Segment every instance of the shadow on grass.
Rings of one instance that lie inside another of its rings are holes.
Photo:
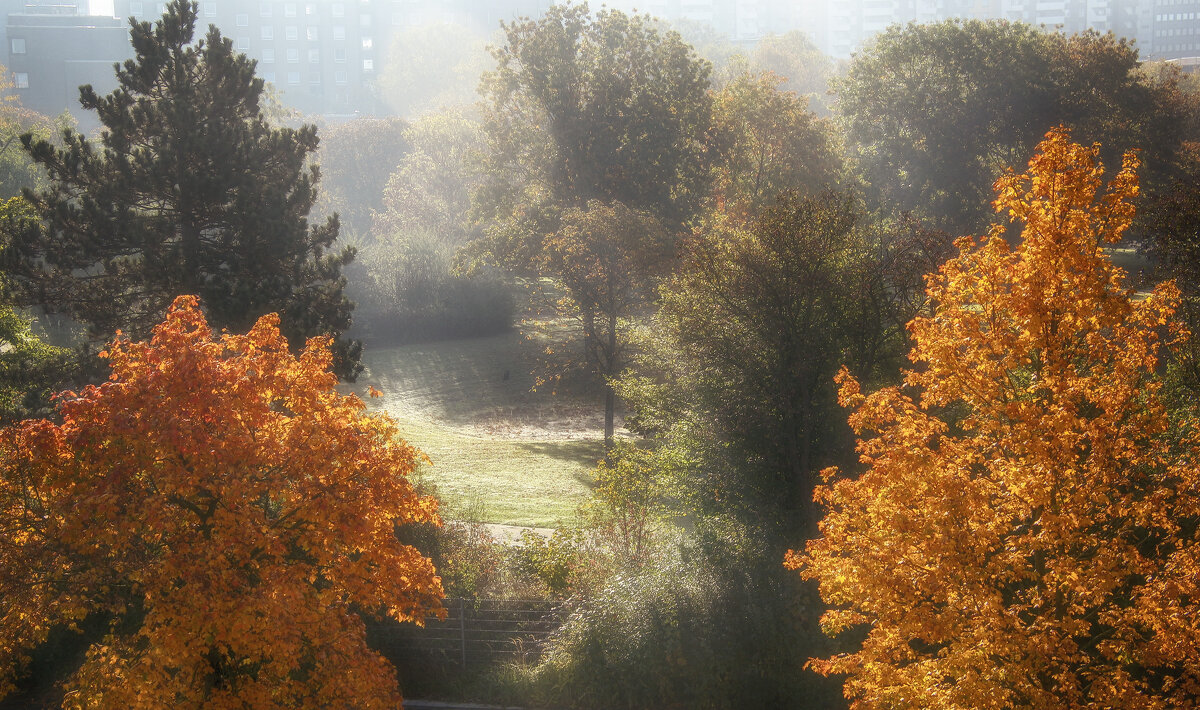
[[[599,441],[587,440],[566,440],[550,442],[524,442],[517,445],[518,450],[533,456],[555,459],[587,467],[589,472],[603,457],[603,443]],[[590,486],[590,472],[588,482]]]
[[[371,384],[384,393],[380,403],[384,409],[427,411],[455,426],[471,424],[483,418],[522,413],[535,419],[554,415],[557,408],[599,401],[603,388],[594,376],[586,372],[572,372],[565,380],[531,391],[535,381],[532,371],[538,369],[538,359],[532,344],[516,332],[464,340],[443,341],[368,350],[363,358],[368,370],[359,380],[364,384]]]

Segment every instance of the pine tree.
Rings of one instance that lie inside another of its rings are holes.
[[[25,135],[23,142],[33,159],[47,168],[52,187],[28,196],[45,222],[45,230],[31,254],[36,267],[26,277],[31,300],[86,322],[95,337],[105,337],[120,328],[137,339],[147,335],[177,294],[198,294],[214,327],[243,331],[267,312],[280,312],[283,332],[297,349],[312,335],[340,335],[350,326],[353,305],[345,296],[341,268],[353,258],[354,250],[331,251],[339,230],[336,216],[310,228],[306,217],[316,198],[317,169],[305,160],[319,145],[315,127],[277,128],[268,125],[262,111],[263,81],[255,76],[255,62],[233,51],[232,43],[211,26],[206,38],[192,44],[198,6],[186,0],[173,0],[159,22],[130,22],[135,57],[116,69],[119,88],[102,98],[89,86],[80,87],[82,107],[96,111],[104,129],[96,141],[67,130],[61,148]],[[340,340],[336,344],[338,374],[352,378],[357,372],[360,343]]]

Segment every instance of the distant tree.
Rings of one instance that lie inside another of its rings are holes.
[[[47,141],[70,124],[70,117],[65,113],[57,119],[51,119],[22,106],[6,67],[0,66],[0,200],[19,196],[24,188],[43,187],[45,180],[45,173],[21,148],[20,135],[31,131]]]
[[[319,197],[313,208],[315,214],[338,215],[343,235],[348,233],[361,240],[370,235],[373,213],[383,208],[384,186],[411,149],[406,134],[408,122],[397,118],[373,118],[363,117],[339,124],[334,124],[322,129],[321,143],[317,157],[320,168],[321,184]]]
[[[894,332],[899,338],[895,345],[901,354],[911,349],[911,336],[906,325],[918,315],[928,315],[933,304],[926,291],[926,275],[937,271],[955,252],[955,237],[944,231],[933,228],[922,222],[910,213],[904,213],[879,225],[879,236],[875,239],[885,293],[888,305],[882,312],[889,321],[881,326]],[[903,357],[895,358],[893,365],[898,368]],[[893,367],[889,375],[899,376],[898,371]]]
[[[913,211],[920,218],[956,234],[969,233],[985,226],[991,186],[1008,165],[1024,163],[1046,131],[1058,124],[1070,125],[1081,140],[1101,142],[1111,162],[1126,149],[1143,149],[1150,188],[1175,164],[1181,118],[1164,99],[1163,88],[1145,80],[1138,70],[1137,51],[1126,41],[1093,33],[1069,36],[1002,21],[950,21],[936,24],[893,27],[880,35],[851,61],[847,74],[836,82],[837,109],[846,134],[849,152],[876,196],[889,211]]]
[[[384,102],[399,115],[412,120],[446,109],[461,109],[474,105],[478,99],[477,90],[481,75],[495,67],[488,50],[488,37],[477,29],[455,24],[435,23],[402,28],[392,37],[387,60],[380,73],[379,84]]]
[[[711,176],[708,149],[712,102],[708,89],[709,66],[673,32],[659,34],[650,18],[604,9],[591,16],[586,5],[553,5],[541,19],[504,24],[505,43],[494,50],[498,68],[484,77],[484,130],[487,142],[484,182],[474,195],[476,214],[485,227],[485,235],[468,249],[473,258],[527,275],[553,277],[566,287],[569,306],[581,317],[585,358],[602,378],[615,375],[625,348],[619,326],[634,302],[649,295],[643,275],[656,263],[639,263],[639,254],[657,253],[662,246],[660,234],[677,234],[707,196]],[[611,443],[613,400],[606,394],[606,441]]]
[[[33,159],[48,171],[51,188],[27,195],[46,227],[29,263],[41,270],[25,279],[32,300],[85,322],[97,337],[121,330],[143,338],[177,294],[198,294],[214,325],[240,331],[266,312],[280,312],[284,331],[296,344],[315,334],[341,335],[350,325],[353,304],[344,296],[341,268],[353,258],[353,249],[330,253],[339,228],[335,218],[310,229],[306,217],[316,198],[316,169],[305,167],[305,158],[317,148],[316,130],[309,125],[298,130],[270,127],[261,115],[262,80],[254,77],[254,65],[213,27],[205,39],[192,44],[197,6],[185,0],[173,0],[160,22],[132,23],[131,37],[136,57],[117,70],[118,90],[103,98],[86,85],[80,93],[83,108],[97,111],[104,129],[97,142],[68,130],[61,148],[27,135],[22,140]],[[359,343],[339,340],[335,347],[340,374],[351,377],[358,371]]]
[[[714,215],[684,242],[675,272],[661,286],[660,308],[634,353],[630,368],[615,383],[627,405],[626,424],[639,436],[618,446],[599,471],[591,509],[615,532],[613,547],[624,552],[626,567],[596,594],[579,600],[579,609],[550,644],[541,668],[564,699],[584,707],[837,708],[838,684],[798,671],[809,657],[829,653],[812,612],[820,599],[778,564],[787,543],[813,527],[812,486],[821,467],[844,459],[851,432],[837,421],[833,374],[845,356],[869,353],[869,335],[882,317],[863,315],[878,289],[872,254],[863,236],[857,203],[847,194],[830,192],[807,195],[785,193],[752,220],[718,220]],[[668,543],[648,550],[655,530],[667,530]],[[684,528],[657,522],[668,515],[687,519]],[[652,565],[637,564],[652,550]]]
[[[772,72],[784,78],[781,89],[794,92],[808,99],[810,107],[824,117],[829,114],[829,83],[835,72],[835,62],[820,51],[805,32],[794,30],[780,35],[770,34],[762,38],[749,54],[748,59],[754,70]]]
[[[1182,114],[1181,129],[1185,139],[1176,162],[1176,169],[1145,199],[1132,231],[1140,232],[1142,249],[1151,256],[1157,268],[1156,278],[1172,278],[1181,290],[1179,316],[1192,333],[1200,332],[1200,77],[1182,74],[1177,67],[1161,63],[1142,66],[1146,76],[1168,96],[1166,103],[1178,108]],[[1174,372],[1192,393],[1200,391],[1200,338],[1193,338],[1173,353],[1179,366]]]
[[[1137,300],[1099,247],[1117,242],[1133,217],[1137,162],[1131,153],[1105,191],[1098,149],[1074,145],[1062,129],[1049,133],[1024,174],[1009,173],[997,183],[996,211],[1022,225],[1022,240],[1013,248],[1005,238],[1009,225],[997,224],[987,238],[959,240],[960,251],[928,284],[936,313],[912,321],[914,364],[903,385],[865,394],[847,371],[839,376],[842,403],[850,407],[865,471],[849,477],[830,470],[817,498],[828,508],[819,537],[788,562],[819,582],[822,596],[832,607],[822,623],[830,633],[853,627],[866,629],[859,650],[815,663],[818,671],[846,675],[845,694],[857,708],[975,708],[1195,707],[1200,700],[1200,634],[1194,621],[1200,614],[1200,480],[1196,460],[1200,421],[1190,417],[1176,424],[1183,435],[1170,435],[1155,367],[1178,294],[1170,283]]]
[[[1159,276],[1173,279],[1182,292],[1178,315],[1194,334],[1200,323],[1200,143],[1189,143],[1186,147],[1187,153],[1192,156],[1181,173],[1172,179],[1167,189],[1152,197],[1148,205],[1147,229],[1155,237],[1142,244],[1157,263]],[[1200,391],[1200,338],[1192,338],[1174,352],[1180,368],[1176,373],[1192,392]]]
[[[557,209],[582,208],[590,201],[621,202],[633,209],[651,212],[672,230],[690,218],[707,192],[709,173],[706,146],[713,102],[708,92],[709,67],[673,31],[660,35],[648,18],[605,9],[591,16],[586,5],[555,5],[540,19],[504,24],[505,42],[494,50],[498,69],[485,75],[481,88],[484,98],[484,126],[489,146],[485,187],[478,193],[480,212],[498,222],[513,219],[520,223],[530,205],[547,204]]]
[[[719,77],[723,76],[734,67],[739,68],[733,73],[740,74],[745,57],[741,46],[731,40],[728,35],[714,28],[711,23],[683,18],[677,18],[667,21],[656,18],[655,23],[656,28],[660,33],[677,32],[684,43],[692,47],[698,56],[711,64],[714,83],[720,86]]]
[[[713,135],[718,157],[715,161],[714,193],[724,212],[739,215],[754,215],[784,190],[796,190],[811,194],[835,185],[841,177],[841,159],[834,144],[832,125],[807,111],[807,101],[793,92],[780,90],[783,78],[768,72],[759,75],[743,74],[715,94]]]
[[[51,411],[50,396],[70,381],[75,373],[76,358],[70,350],[46,344],[33,333],[30,321],[16,310],[11,277],[5,272],[0,278],[0,426],[32,416],[44,416]],[[22,235],[36,234],[39,228],[36,217],[23,198],[14,197],[0,204],[0,270],[7,271],[20,259],[12,242],[23,242]]]
[[[479,123],[456,111],[448,110],[418,119],[405,131],[404,138],[411,148],[388,178],[379,209],[374,214],[374,231],[378,239],[395,234],[428,233],[450,249],[457,249],[478,236],[470,215],[472,194],[482,181],[482,171],[479,164],[483,150],[484,137]]]
[[[435,501],[417,496],[408,478],[420,454],[398,438],[394,423],[384,415],[365,416],[361,399],[336,393],[328,338],[312,338],[298,357],[290,354],[274,314],[263,315],[247,334],[213,334],[193,297],[179,297],[149,342],[113,341],[106,355],[113,369],[108,383],[61,399],[62,425],[31,419],[0,433],[0,697],[10,693],[31,648],[45,642],[52,630],[75,631],[87,619],[100,622],[105,635],[92,640],[82,665],[69,669],[65,707],[396,708],[401,698],[389,663],[366,645],[363,614],[418,622],[441,611],[441,584],[430,561],[395,537],[397,524],[438,522]]]
[[[513,323],[514,304],[511,290],[491,268],[465,273],[454,268],[457,251],[480,234],[477,223],[471,216],[471,194],[481,182],[482,172],[479,164],[483,138],[480,125],[454,109],[417,118],[404,134],[410,150],[387,181],[380,209],[374,213],[373,237],[361,254],[366,273],[364,301],[375,307],[373,333],[381,336],[383,328],[399,339],[481,335],[509,329]]]

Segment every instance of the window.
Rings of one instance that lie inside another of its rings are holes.
[[[244,13],[236,14],[236,26],[241,27],[249,27],[249,15]]]
[[[285,36],[286,40],[293,41],[298,40],[298,29],[295,25],[285,27]]]
[[[345,63],[347,59],[347,54],[345,48],[334,48],[333,53],[334,62],[339,63]]]
[[[249,49],[249,37],[237,37],[235,41],[235,48],[239,51],[244,52]]]
[[[300,84],[300,72],[288,72],[287,77],[287,84]]]
[[[335,26],[332,28],[333,38],[336,41],[344,41],[346,36],[345,30],[345,26]]]
[[[368,50],[372,49],[373,45],[372,39],[369,37],[363,37],[361,41],[363,51],[364,50]]]
[[[392,15],[392,25],[397,26],[402,26],[404,23],[404,18],[403,14],[395,11]]]
[[[288,49],[286,54],[288,63],[298,63],[300,59],[299,58],[299,49]]]
[[[314,71],[310,72],[309,79],[310,84],[321,84],[321,76],[320,72]]]
[[[140,16],[144,13],[144,7],[143,2],[139,1],[131,1],[129,4],[129,11],[131,15]]]
[[[295,3],[284,3],[284,16],[287,18],[295,18],[297,15],[297,7]]]
[[[276,76],[275,72],[271,71],[266,71],[262,73],[263,80],[270,83],[274,83],[276,80]]]
[[[306,28],[307,38],[310,41],[317,41],[319,38],[318,26],[310,26]]]
[[[320,55],[319,50],[315,49],[310,49],[308,53],[308,60],[310,64],[320,64]]]
[[[260,17],[264,18],[268,18],[272,17],[272,5],[268,2],[260,2]]]
[[[269,25],[265,25],[261,27],[261,39],[267,41],[273,41],[273,27]]]
[[[29,82],[28,73],[22,72],[18,72],[13,74],[15,88],[20,89],[29,89]]]
[[[11,41],[11,54],[26,54],[26,40],[23,38],[13,38]]]
[[[203,4],[204,17],[215,17],[217,14],[216,2],[207,2]],[[161,3],[159,9],[160,14],[165,13],[165,9]]]
[[[262,51],[262,60],[264,64],[271,64],[275,62],[275,50],[272,48],[264,48]]]
[[[374,64],[373,59],[364,59],[362,62],[363,72],[373,72],[374,68]]]
[[[344,3],[340,2],[336,2],[331,4],[331,15],[336,18],[344,17],[345,13],[345,7]]]
[[[334,73],[335,83],[340,84],[348,84],[347,73],[344,71],[337,71]]]
[[[306,3],[305,8],[305,12],[306,16],[310,17],[314,17],[317,13],[317,9],[315,3]]]
[[[372,20],[371,16],[363,13],[360,17],[360,25],[364,27],[370,27]]]

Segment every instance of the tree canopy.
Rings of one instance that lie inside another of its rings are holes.
[[[104,128],[96,141],[67,130],[62,148],[26,135],[22,140],[33,159],[48,171],[50,188],[27,195],[46,226],[26,273],[31,300],[85,322],[99,338],[120,330],[144,338],[177,294],[198,294],[214,325],[242,331],[267,312],[280,312],[282,328],[295,343],[317,334],[341,335],[350,325],[352,305],[344,296],[340,268],[353,258],[353,249],[331,252],[338,230],[336,218],[310,228],[306,216],[315,201],[317,172],[304,161],[318,146],[315,127],[271,128],[262,115],[263,81],[254,75],[254,65],[213,27],[205,38],[193,43],[197,6],[186,0],[174,0],[157,23],[132,22],[130,35],[136,57],[117,69],[118,89],[101,98],[87,85],[79,91],[83,108],[96,111]],[[359,344],[340,340],[335,346],[341,375],[353,376],[358,368]]]
[[[1196,459],[1200,420],[1179,421],[1171,437],[1155,370],[1179,292],[1168,282],[1138,301],[1100,248],[1119,240],[1133,218],[1137,161],[1131,154],[1105,190],[1098,148],[1079,146],[1061,129],[1048,133],[1024,174],[1009,173],[997,183],[996,210],[1023,227],[1021,242],[1010,248],[1003,222],[982,239],[961,239],[958,252],[928,284],[936,312],[912,321],[914,368],[900,385],[864,395],[848,371],[838,377],[866,471],[854,478],[830,469],[818,497],[828,510],[819,537],[788,562],[819,582],[822,596],[833,608],[822,621],[830,633],[861,625],[867,632],[859,650],[815,663],[819,671],[847,675],[845,695],[861,708],[978,708],[1191,707],[1200,699],[1200,537],[1200,482]]]
[[[29,132],[35,133],[42,139],[49,139],[71,120],[65,112],[58,119],[52,120],[22,106],[8,71],[5,67],[0,66],[0,199],[8,199],[20,195],[23,189],[44,186],[45,174],[21,148],[20,135]]]
[[[707,186],[706,134],[710,123],[709,66],[673,31],[661,35],[647,17],[603,9],[591,16],[586,5],[553,5],[541,19],[504,24],[505,42],[494,50],[498,69],[485,75],[481,88],[484,98],[484,127],[489,141],[488,184],[480,194],[483,210],[505,219],[520,205],[538,201],[530,196],[546,194],[554,205],[582,207],[590,200],[619,201],[632,208],[649,211],[669,226],[681,225],[694,211]]]
[[[1151,177],[1172,169],[1182,122],[1177,110],[1167,100],[1169,87],[1144,80],[1139,70],[1137,50],[1127,41],[1091,32],[1069,36],[1005,21],[950,21],[941,23],[890,27],[853,59],[846,75],[836,82],[837,110],[844,128],[851,159],[857,163],[876,198],[889,210],[911,211],[958,235],[985,227],[991,186],[1007,166],[1025,163],[1043,134],[1057,124],[1069,125],[1082,140],[1102,143],[1106,160],[1113,164],[1126,149],[1142,149],[1144,162]]]
[[[6,274],[0,275],[0,424],[7,424],[30,416],[50,413],[50,396],[71,379],[73,368],[77,363],[70,350],[46,344],[33,333],[30,320],[21,314],[14,305],[14,295],[11,281]],[[0,267],[6,271],[18,259],[12,242],[20,242],[24,235],[36,233],[39,225],[27,202],[18,196],[0,203]]]
[[[149,343],[116,339],[105,354],[113,370],[108,382],[60,398],[61,424],[32,419],[0,432],[0,696],[8,694],[31,649],[57,628],[76,630],[87,620],[103,622],[103,638],[91,638],[86,658],[69,680],[66,707],[209,707],[295,708],[302,707],[395,708],[400,698],[389,664],[366,646],[361,613],[418,621],[440,610],[441,585],[430,561],[395,537],[398,523],[438,522],[435,500],[417,496],[408,478],[421,454],[398,438],[394,423],[384,415],[366,416],[361,399],[336,393],[329,338],[312,338],[299,356],[291,355],[275,314],[262,317],[246,334],[214,335],[193,297],[178,297]]]
[[[827,116],[830,99],[826,96],[835,68],[833,60],[819,50],[808,35],[797,29],[780,35],[767,35],[756,44],[749,58],[750,64],[760,71],[770,71],[784,78],[782,88],[807,98],[811,106],[823,116]]]
[[[752,217],[773,202],[777,195],[787,189],[814,195],[825,188],[835,186],[841,177],[842,161],[836,148],[832,125],[808,111],[806,99],[782,88],[785,79],[769,72],[758,74],[743,73],[715,94],[713,137],[715,149],[713,190],[720,208],[732,215]]]
[[[423,233],[452,249],[461,247],[477,236],[474,220],[470,218],[472,194],[481,181],[480,163],[483,140],[480,124],[459,112],[449,110],[425,116],[413,122],[404,132],[404,139],[412,148],[395,167],[386,182],[380,207],[374,214],[374,230],[377,240]]]
[[[361,241],[370,234],[374,212],[383,208],[383,193],[388,180],[409,153],[410,145],[407,135],[408,124],[404,119],[358,117],[351,121],[322,128],[319,155],[321,182],[319,199],[313,209],[315,214],[338,215],[341,234]]]
[[[618,388],[634,413],[632,429],[660,437],[662,445],[676,448],[686,462],[687,512],[702,515],[731,515],[751,525],[774,543],[813,524],[811,493],[820,469],[837,461],[839,427],[831,414],[836,406],[832,377],[848,355],[865,368],[876,346],[878,313],[870,312],[879,288],[876,268],[859,225],[860,215],[852,196],[827,190],[810,196],[785,191],[751,223],[713,222],[684,243],[680,268],[661,288],[661,305],[643,354]]]

